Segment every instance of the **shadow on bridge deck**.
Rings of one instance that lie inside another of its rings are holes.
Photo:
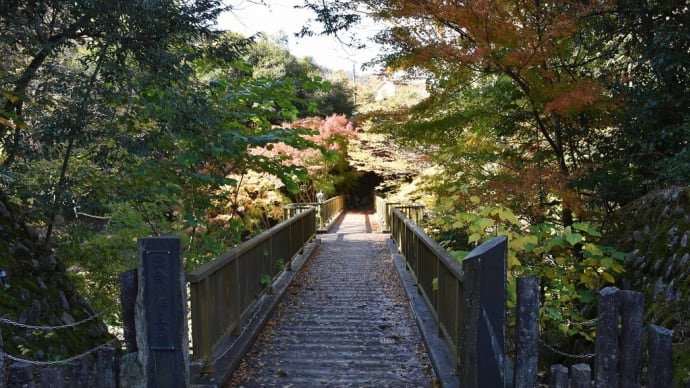
[[[382,233],[375,215],[370,212],[346,212],[338,219],[327,233],[320,235],[320,243],[291,283],[278,306],[235,372],[229,386],[236,387],[290,386],[295,387],[327,386],[390,387],[431,387],[437,384],[434,374],[406,295],[402,287],[386,243],[388,236]]]

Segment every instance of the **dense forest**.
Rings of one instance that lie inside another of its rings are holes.
[[[426,159],[429,167],[406,199],[423,201],[432,211],[425,227],[460,258],[476,244],[495,234],[509,235],[511,276],[536,272],[542,281],[544,327],[563,348],[586,347],[596,333],[571,323],[588,321],[597,290],[620,281],[626,271],[626,247],[616,233],[620,211],[655,192],[688,185],[690,175],[690,9],[682,2],[628,0],[528,2],[478,0],[468,3],[399,0],[303,1],[315,18],[298,35],[336,35],[343,39],[365,14],[382,26],[375,40],[386,49],[373,61],[389,74],[397,70],[425,83],[425,93],[404,95],[382,102],[356,92],[347,76],[322,69],[309,58],[295,58],[271,37],[240,35],[214,27],[219,15],[233,8],[217,0],[104,1],[11,0],[0,2],[0,48],[4,54],[0,69],[0,195],[5,245],[0,255],[0,267],[9,273],[12,287],[0,291],[1,305],[17,317],[22,314],[23,291],[41,287],[17,281],[42,268],[35,257],[57,257],[70,281],[99,312],[107,309],[117,292],[117,277],[136,262],[136,237],[172,234],[182,237],[186,267],[192,268],[279,221],[282,204],[311,200],[318,190],[331,195],[346,191],[355,181],[348,142],[376,133]],[[34,357],[61,357],[37,352],[24,343],[21,351]],[[11,242],[30,235],[29,253]],[[361,170],[381,168],[371,159],[357,166]],[[388,182],[380,186],[392,196],[399,185]],[[118,322],[117,310],[103,316],[108,323]],[[395,173],[409,182],[410,174]]]

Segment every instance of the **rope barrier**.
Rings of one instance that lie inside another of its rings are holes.
[[[540,344],[549,350],[559,355],[570,358],[577,359],[590,359],[596,356],[596,354],[590,354],[576,355],[565,353],[548,345],[548,344],[541,339],[539,339]]]
[[[40,366],[47,366],[70,363],[70,362],[78,360],[87,356],[103,348],[105,348],[118,341],[118,339],[114,339],[103,344],[98,346],[78,355],[63,360],[47,361],[40,361],[30,360],[14,356],[4,352],[4,350],[0,349],[0,360],[4,358],[17,362],[30,364]]]
[[[33,330],[47,331],[58,330],[75,327],[94,320],[99,318],[108,312],[113,311],[110,309],[89,317],[80,321],[68,324],[63,325],[51,326],[46,326],[26,324],[14,321],[4,317],[0,317],[0,322],[10,326]]]

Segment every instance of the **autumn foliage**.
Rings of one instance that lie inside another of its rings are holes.
[[[302,128],[311,130],[313,134],[304,135],[303,138],[314,143],[316,147],[300,150],[281,142],[258,148],[254,148],[251,152],[269,157],[282,159],[284,165],[300,166],[312,171],[320,171],[327,167],[327,153],[339,152],[343,155],[347,145],[347,140],[356,136],[356,129],[346,116],[333,114],[325,119],[317,118],[307,118],[295,121],[286,125],[287,128]]]

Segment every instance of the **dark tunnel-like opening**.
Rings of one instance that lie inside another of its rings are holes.
[[[350,209],[363,210],[374,209],[374,198],[373,194],[375,189],[383,182],[383,178],[374,172],[370,171],[360,173],[358,178],[354,184],[347,190],[343,193],[347,196],[346,203],[346,208]]]

